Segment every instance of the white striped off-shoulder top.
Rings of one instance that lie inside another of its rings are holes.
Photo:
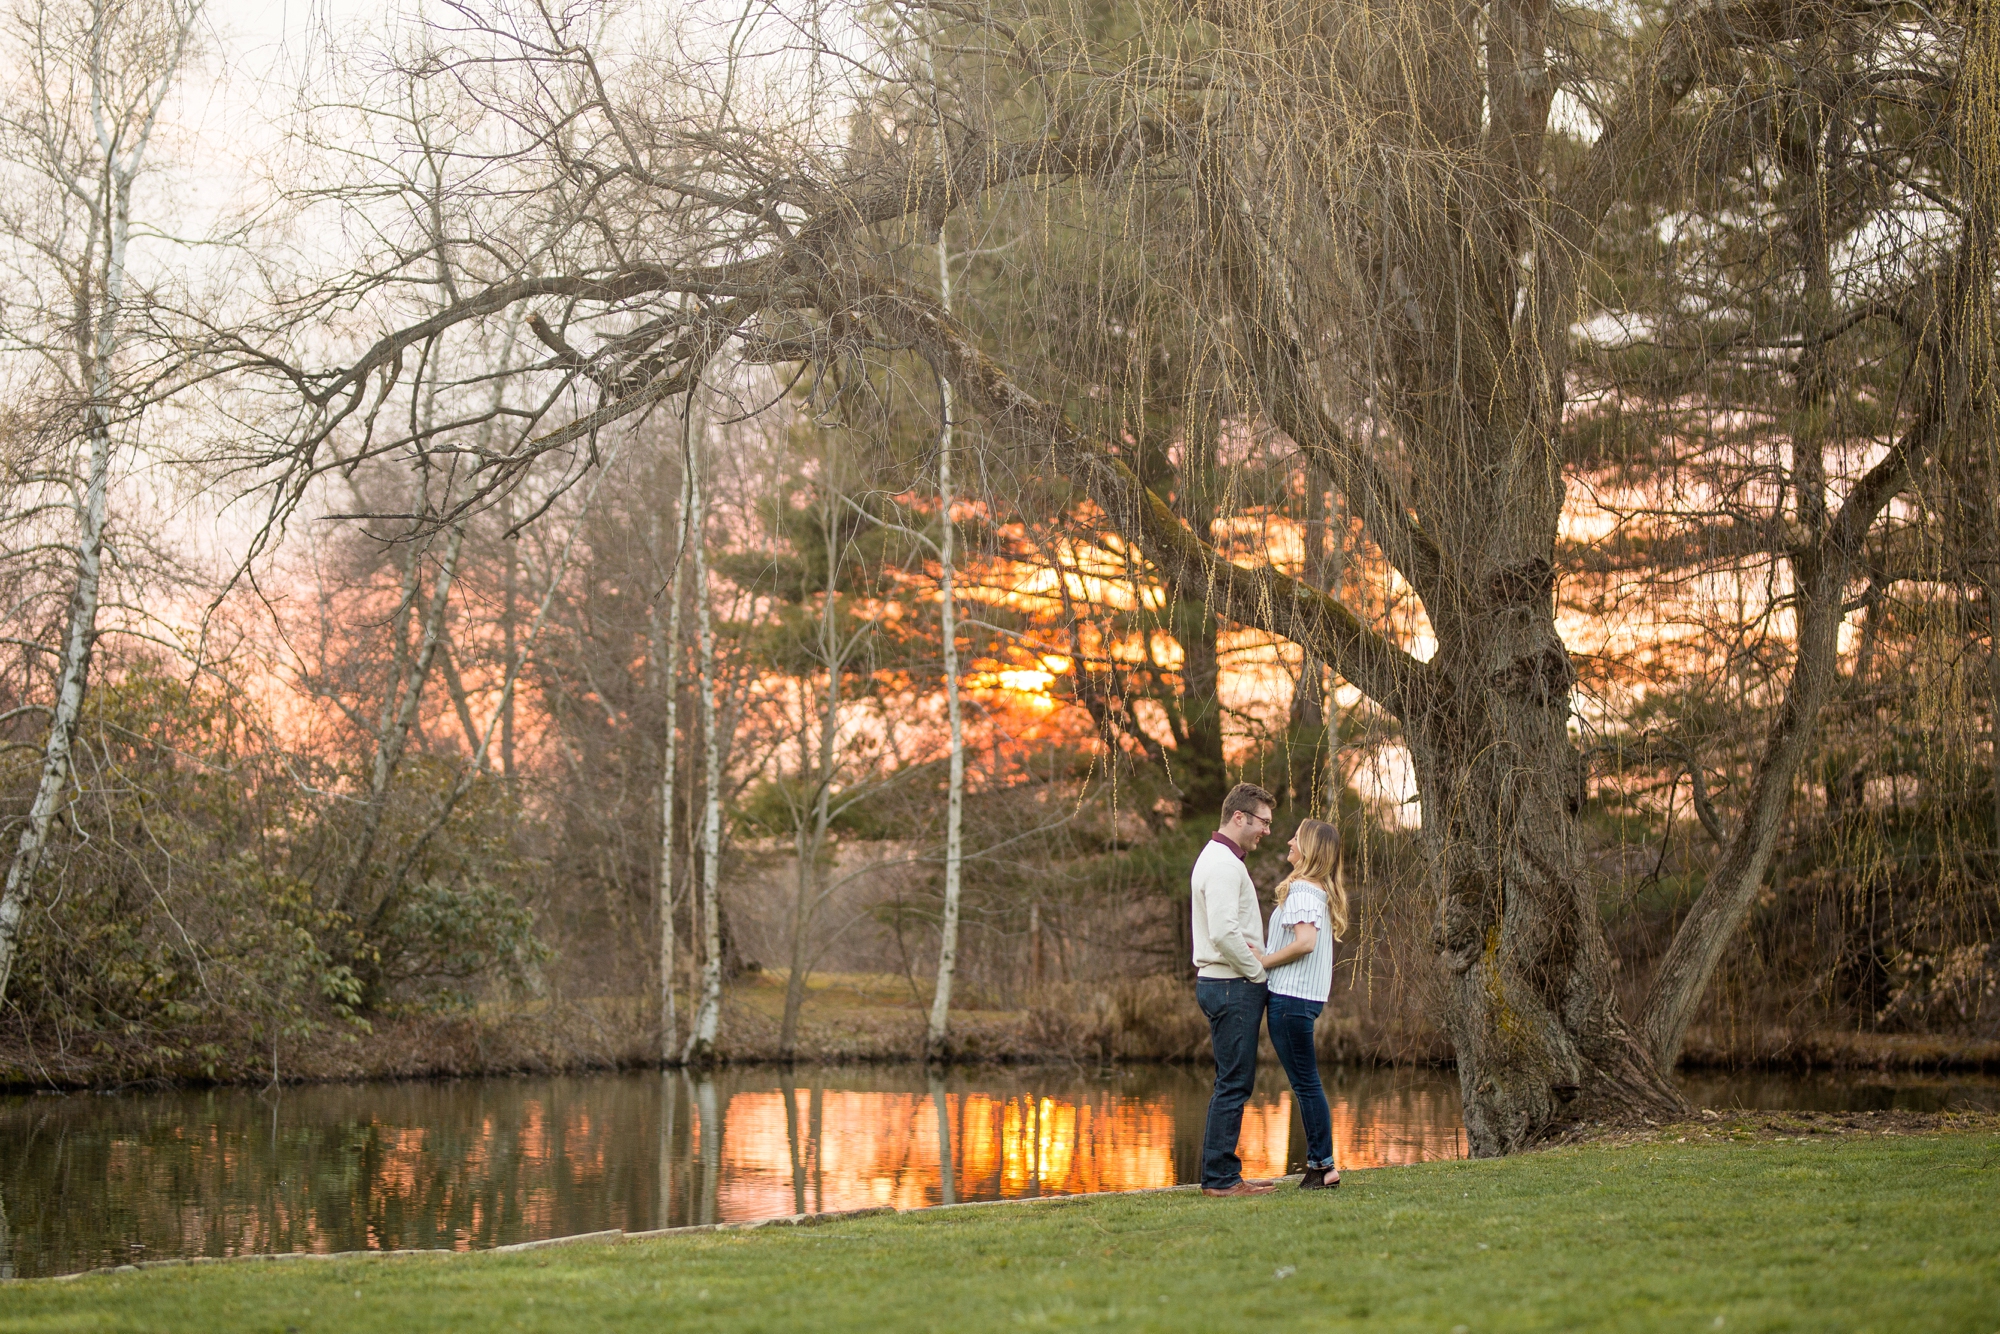
[[[1331,931],[1328,904],[1324,891],[1311,881],[1293,880],[1284,902],[1274,910],[1268,926],[1265,953],[1273,953],[1293,943],[1296,925],[1309,922],[1317,928],[1317,939],[1312,953],[1268,971],[1268,988],[1273,993],[1324,1003],[1329,997],[1337,947]]]

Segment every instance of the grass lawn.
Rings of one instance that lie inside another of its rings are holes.
[[[1582,1145],[1517,1158],[1350,1173],[1340,1190],[1218,1201],[1187,1194],[1097,1198],[1052,1205],[942,1210],[792,1229],[728,1232],[480,1257],[408,1257],[187,1267],[0,1286],[0,1331],[97,1330],[429,1331],[590,1330],[980,1330],[1011,1327],[1154,1329],[1467,1330],[2000,1331],[2000,1138],[1987,1133],[1799,1142]]]

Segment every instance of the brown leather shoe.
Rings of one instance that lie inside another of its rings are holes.
[[[1202,1193],[1206,1196],[1215,1197],[1226,1197],[1264,1194],[1274,1192],[1275,1184],[1245,1180],[1240,1180],[1230,1187],[1222,1188],[1203,1187]]]

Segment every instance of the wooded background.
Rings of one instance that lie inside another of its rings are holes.
[[[769,1055],[797,1055],[812,973],[896,977],[929,1024],[910,1055],[965,1053],[953,1009],[1028,1015],[1014,1049],[1185,1056],[1186,871],[1230,783],[1249,778],[1280,794],[1279,829],[1252,869],[1273,884],[1288,823],[1312,813],[1341,823],[1357,917],[1326,1032],[1342,1055],[1457,1060],[1475,1152],[1506,1152],[1575,1116],[1673,1111],[1676,1060],[1808,1054],[1826,1035],[1929,1034],[1940,1059],[2000,1038],[2000,511],[1993,370],[2000,21],[1990,4],[1348,0],[669,7],[518,2],[415,5],[260,46],[199,0],[18,0],[7,15],[0,207],[0,601],[4,614],[0,1065],[22,1081],[311,1074],[327,1043],[530,1012],[622,1059],[727,1059],[730,987],[776,972],[786,990]]]

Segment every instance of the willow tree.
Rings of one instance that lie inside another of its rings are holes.
[[[1937,443],[1945,369],[1960,352],[1938,312],[1991,295],[1992,270],[1957,219],[1932,219],[1916,267],[1881,270],[1863,299],[1816,274],[1835,244],[1822,209],[1782,206],[1753,214],[1769,245],[1806,226],[1803,296],[1767,306],[1762,337],[1786,365],[1794,401],[1773,432],[1777,483],[1761,517],[1791,588],[1794,652],[1735,822],[1634,1023],[1621,1014],[1579,826],[1590,771],[1571,720],[1575,669],[1554,616],[1568,375],[1593,250],[1703,121],[1735,115],[1734,89],[1768,63],[1858,72],[1868,95],[1836,116],[1809,98],[1798,162],[1752,161],[1749,170],[1804,171],[1803,199],[1832,172],[1836,127],[1912,100],[1938,107],[1957,70],[1904,59],[1914,50],[1954,49],[1955,31],[1911,41],[1908,17],[1858,5],[1705,4],[1672,7],[1634,31],[1590,11],[1538,3],[1374,6],[1206,6],[1205,26],[1140,20],[1119,46],[1073,41],[1045,73],[1056,124],[1095,129],[1050,144],[1111,243],[1131,245],[1136,225],[1184,257],[1183,299],[1207,317],[1241,417],[1274,426],[1333,481],[1374,551],[1420,599],[1434,647],[1424,659],[1335,600],[1265,563],[1220,558],[1220,532],[1191,526],[1141,480],[1128,452],[1058,398],[1089,386],[1031,386],[903,288],[882,287],[855,300],[884,331],[950,366],[965,396],[1015,439],[1038,442],[1087,489],[1108,523],[1181,581],[1203,581],[1223,618],[1292,638],[1396,717],[1415,763],[1446,1010],[1475,1153],[1506,1152],[1568,1117],[1674,1112],[1681,1100],[1667,1078],[1691,1018],[1761,886],[1795,777],[1835,674],[1839,629],[1881,517]],[[1870,437],[1837,431],[1826,352],[1834,337],[1869,321],[1887,325],[1905,346],[1907,372],[1869,468],[1839,469]],[[1961,109],[1992,96],[1978,71],[1959,88]],[[1875,217],[1912,206],[1886,191]]]
[[[1798,406],[1765,515],[1793,590],[1793,657],[1720,853],[1640,1015],[1621,1014],[1579,826],[1590,768],[1573,732],[1574,665],[1555,618],[1568,374],[1592,256],[1676,151],[1689,119],[1729,115],[1730,90],[1762,64],[1819,61],[1822,35],[1840,26],[1874,96],[1936,106],[1939,127],[1994,98],[1984,65],[1958,70],[1961,28],[1916,10],[1860,4],[1699,0],[1644,15],[1527,0],[1472,3],[1221,0],[1203,5],[933,11],[941,60],[937,87],[912,87],[844,46],[802,70],[715,69],[747,36],[601,62],[606,31],[539,11],[447,35],[411,79],[449,69],[490,106],[495,136],[466,180],[539,229],[536,240],[459,253],[458,300],[441,314],[394,322],[354,361],[299,379],[309,411],[277,462],[292,485],[319,466],[320,443],[412,371],[413,354],[527,303],[547,313],[551,359],[533,368],[585,396],[546,395],[507,448],[468,450],[478,505],[552,452],[581,450],[601,425],[691,389],[722,352],[852,385],[845,369],[865,357],[918,357],[951,383],[983,463],[1072,488],[1081,513],[1230,622],[1291,639],[1397,719],[1415,762],[1446,1024],[1457,1055],[1473,1152],[1506,1153],[1571,1117],[1672,1113],[1682,1104],[1667,1075],[1689,1020],[1754,897],[1830,676],[1849,591],[1879,519],[1935,445],[1956,324],[1936,315],[1991,290],[1990,262],[1949,208],[1925,232],[1927,252],[1850,309],[1840,291],[1820,292],[1799,354],[1848,321],[1882,320],[1905,338],[1908,370],[1888,432],[1857,470],[1827,466],[1870,442],[1826,431],[1810,354],[1797,366]],[[1151,249],[1154,281],[1216,389],[1215,432],[1274,432],[1295,447],[1366,534],[1367,552],[1422,600],[1424,639],[1375,623],[1277,563],[1224,542],[1226,514],[1192,516],[1148,487],[1145,461],[1101,410],[1106,384],[1085,365],[1038,359],[982,318],[976,277],[949,312],[911,243],[955,214],[986,249],[1054,264],[1050,233],[1074,219],[1085,260]],[[780,48],[809,51],[826,30],[816,25]],[[438,423],[429,448],[451,449],[451,423]],[[1798,219],[1777,209],[1762,216],[1773,233]]]

